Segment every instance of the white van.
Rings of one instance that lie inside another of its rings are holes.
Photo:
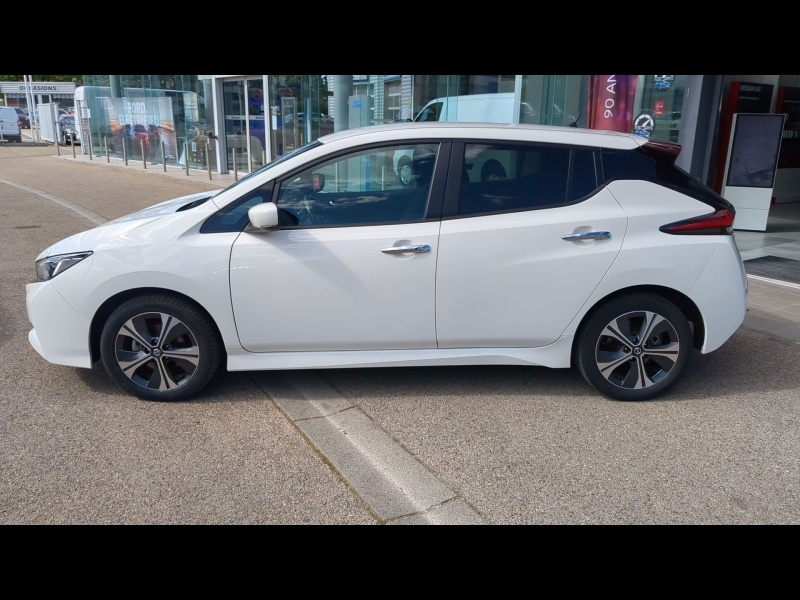
[[[479,94],[437,98],[426,104],[413,120],[417,122],[421,121],[474,122],[510,123],[514,122],[514,92]]]
[[[514,113],[515,109],[514,92],[480,94],[444,97],[434,99],[427,103],[414,118],[414,122],[432,121],[447,122],[474,122],[509,123],[514,122]],[[395,171],[402,185],[407,186],[411,185],[413,178],[412,157],[410,152],[401,151],[395,153],[394,162]]]
[[[8,142],[22,142],[21,131],[18,122],[19,118],[15,109],[16,108],[4,106],[0,108],[0,140]]]

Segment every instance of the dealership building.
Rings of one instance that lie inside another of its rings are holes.
[[[677,164],[720,192],[726,175],[736,114],[786,114],[776,153],[777,172],[769,192],[769,203],[800,203],[800,75],[149,75],[84,75],[84,84],[75,94],[75,107],[94,154],[103,154],[107,145],[112,156],[147,156],[148,161],[202,169],[244,175],[308,142],[335,131],[408,120],[484,121],[537,124],[623,131],[682,145]]]

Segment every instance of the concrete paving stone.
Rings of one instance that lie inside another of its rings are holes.
[[[784,288],[784,290],[780,292],[771,293],[769,297],[789,302],[793,304],[796,303],[800,303],[800,290],[796,290],[789,288]]]
[[[780,313],[785,312],[796,315],[800,315],[800,304],[792,304],[783,308],[778,311],[776,311]]]
[[[791,326],[792,323],[785,321],[748,313],[745,317],[743,323],[745,325],[752,328],[773,333],[788,326]]]
[[[387,525],[484,525],[488,523],[462,499],[456,498],[430,510],[422,514],[412,515],[389,521]]]
[[[454,497],[454,493],[397,443],[384,431],[358,409],[352,409],[322,418],[302,420],[296,423],[300,428],[382,520],[393,518],[423,511]]]
[[[780,329],[774,332],[775,334],[785,338],[797,341],[800,341],[800,325],[796,325],[786,328]]]
[[[314,373],[304,372],[298,374],[285,371],[262,371],[253,373],[253,378],[266,393],[273,398],[280,407],[293,421],[329,415],[353,407],[353,403],[343,397],[331,387],[329,383]]]
[[[752,295],[748,294],[748,305],[754,305],[766,308],[775,309],[781,309],[796,303],[791,301],[777,298],[773,295]]]

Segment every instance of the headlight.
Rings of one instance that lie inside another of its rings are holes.
[[[94,253],[89,251],[87,252],[71,253],[47,257],[36,261],[35,265],[37,277],[41,280],[45,281],[50,279],[63,272]]]

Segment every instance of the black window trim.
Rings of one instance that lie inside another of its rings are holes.
[[[548,142],[538,142],[523,140],[497,139],[471,139],[461,138],[453,141],[451,152],[450,167],[448,175],[447,187],[442,215],[442,220],[450,220],[525,212],[571,206],[585,201],[597,194],[606,187],[601,176],[599,155],[602,148],[595,146],[589,146]],[[490,145],[523,146],[570,149],[570,155],[567,192],[565,199],[569,197],[569,191],[571,187],[573,158],[575,150],[591,151],[594,159],[595,173],[595,189],[590,193],[578,199],[568,202],[524,208],[518,208],[466,214],[458,214],[459,199],[465,144]]]
[[[271,199],[274,192],[275,180],[272,179],[244,194],[235,200],[227,204],[210,215],[204,220],[198,231],[202,234],[231,233],[241,233],[250,223],[249,218],[245,221],[241,228],[229,231],[203,231],[209,221],[221,213],[228,212],[240,206],[252,197],[252,194],[260,190],[264,190],[267,197]],[[266,189],[267,187],[271,188],[268,192]]]
[[[425,138],[389,140],[356,146],[325,155],[312,163],[308,163],[284,175],[275,181],[271,201],[277,205],[281,187],[283,183],[303,172],[340,157],[366,150],[396,146],[422,144],[439,144],[439,149],[434,169],[426,214],[424,220],[396,221],[388,222],[384,221],[347,224],[331,224],[313,225],[281,226],[280,230],[330,229],[335,228],[400,225],[405,224],[416,224],[428,222],[437,222],[441,220],[442,209],[447,181],[448,169],[450,165],[451,149],[453,140],[449,138]]]

